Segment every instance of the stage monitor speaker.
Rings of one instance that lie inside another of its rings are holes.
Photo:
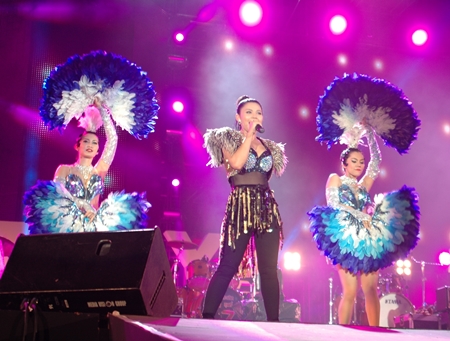
[[[439,312],[446,311],[450,311],[450,288],[449,286],[446,286],[436,289],[436,311]]]
[[[18,238],[0,282],[0,309],[17,310],[27,300],[37,299],[38,307],[43,311],[102,313],[117,311],[122,314],[145,315],[165,317],[170,315],[176,307],[178,299],[160,229],[145,229],[126,231],[52,234],[47,234],[27,236],[23,235]]]

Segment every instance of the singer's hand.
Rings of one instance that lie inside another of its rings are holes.
[[[251,121],[249,121],[249,128],[247,134],[247,138],[254,138],[256,135],[256,128],[257,122]]]

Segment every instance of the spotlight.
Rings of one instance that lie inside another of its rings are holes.
[[[249,1],[244,1],[240,7],[239,12],[240,18],[243,24],[250,27],[258,25],[261,22],[262,18],[262,9],[260,5],[255,1],[247,0]]]
[[[398,260],[396,263],[397,268],[396,269],[397,274],[401,275],[405,274],[404,275],[410,276],[411,274],[411,262],[408,260]]]
[[[229,40],[228,39],[225,43],[225,49],[228,50],[232,50],[233,48],[233,42]]]
[[[422,29],[418,29],[420,30],[416,30],[412,35],[412,40],[415,45],[420,46],[424,45],[426,42],[428,38],[428,35],[426,31]]]
[[[179,32],[175,34],[175,40],[180,43],[184,41],[185,37],[183,33]]]
[[[300,107],[299,112],[300,117],[304,119],[308,118],[309,116],[309,111],[307,107]]]
[[[172,180],[172,184],[174,187],[178,187],[180,185],[180,181],[178,179],[174,179]]]
[[[184,109],[184,104],[180,101],[175,101],[172,106],[173,110],[178,113],[182,113]]]
[[[287,270],[291,270],[298,271],[301,267],[301,257],[299,253],[297,252],[285,252],[284,257],[284,268]]]
[[[263,53],[267,56],[269,57],[273,55],[274,51],[272,46],[268,44],[265,44],[263,47]]]
[[[333,34],[338,35],[342,34],[346,29],[347,27],[347,22],[345,18],[341,15],[336,15],[332,17],[329,24],[330,29]]]
[[[377,59],[374,63],[374,65],[375,69],[380,70],[384,69],[383,68],[383,64],[382,61],[378,60]]]
[[[443,129],[445,134],[450,134],[450,124],[444,124]]]
[[[338,63],[345,66],[346,64],[347,66],[347,58],[344,54],[340,54],[339,56],[338,54]]]
[[[439,261],[441,265],[445,266],[449,266],[450,264],[450,253],[448,252],[441,252],[439,255]]]

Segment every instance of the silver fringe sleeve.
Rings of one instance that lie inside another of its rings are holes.
[[[116,129],[111,119],[110,114],[110,110],[103,107],[99,110],[102,118],[106,136],[107,140],[100,159],[110,166],[114,158],[117,147],[118,142],[118,138],[117,134]]]
[[[382,159],[380,150],[372,129],[368,128],[366,134],[367,140],[369,148],[370,154],[370,160],[367,168],[366,175],[367,175],[374,180],[379,176],[380,170],[379,166],[381,162]]]
[[[204,144],[203,146],[207,151],[210,157],[210,161],[206,164],[213,167],[219,167],[224,163],[222,148],[226,149],[228,151],[232,154],[238,149],[242,142],[242,136],[239,132],[227,127],[222,128],[214,129],[208,129],[206,133],[203,136],[204,140]]]
[[[359,220],[364,221],[371,221],[371,218],[372,219],[370,215],[358,210],[352,208],[345,205],[341,204],[339,197],[339,188],[337,187],[328,187],[330,188],[326,188],[326,195],[327,205],[333,208],[348,212],[349,213]]]

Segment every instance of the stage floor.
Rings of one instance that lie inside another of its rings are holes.
[[[120,315],[118,316],[110,316],[111,340],[116,341],[176,340],[191,341],[222,340],[248,341],[255,340],[319,341],[332,340],[358,341],[362,340],[371,341],[403,341],[450,340],[450,332],[446,330],[432,330],[390,329],[378,327],[349,326],[293,323],[250,322],[242,321],[209,320],[178,318],[171,317],[167,318],[158,318],[143,316]]]

